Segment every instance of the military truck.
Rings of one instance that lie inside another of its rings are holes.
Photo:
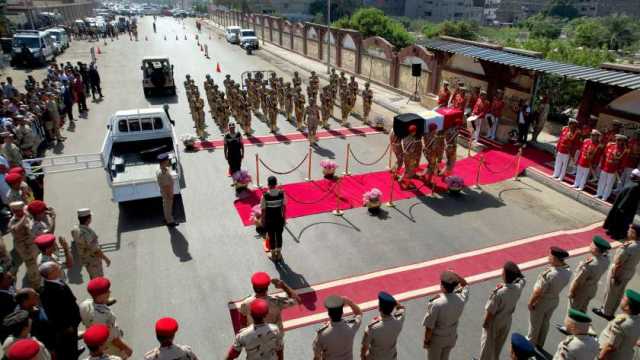
[[[172,96],[176,94],[176,86],[174,81],[173,66],[167,57],[145,57],[142,61],[141,69],[143,74],[142,84],[145,97],[147,97],[153,94],[168,94]]]

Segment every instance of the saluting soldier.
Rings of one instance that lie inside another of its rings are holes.
[[[320,112],[318,107],[315,101],[310,100],[310,104],[305,111],[305,120],[307,128],[308,138],[311,145],[315,145],[318,139],[317,136],[317,131],[320,120]]]
[[[71,236],[77,247],[80,264],[86,268],[90,279],[100,277],[104,275],[102,262],[104,261],[107,266],[110,266],[111,262],[109,258],[103,253],[100,247],[97,234],[90,226],[92,219],[91,209],[86,208],[76,210],[79,224],[74,227],[71,231]]]
[[[599,344],[594,334],[590,334],[589,330],[591,322],[591,318],[583,312],[573,308],[569,308],[568,313],[564,320],[564,329],[559,330],[568,335],[566,339],[560,342],[554,355],[553,360],[573,360],[594,359],[599,351]]]
[[[355,81],[355,76],[352,75],[350,78],[350,81],[348,85],[349,92],[352,96],[351,95],[350,109],[353,109],[354,106],[357,98],[359,86],[356,80]]]
[[[378,299],[380,316],[374,318],[368,325],[366,329],[362,340],[361,355],[361,359],[366,360],[384,360],[397,359],[397,338],[402,330],[405,318],[405,308],[391,295],[385,292],[379,292]]]
[[[612,320],[619,305],[623,295],[625,288],[636,272],[636,268],[640,260],[640,243],[638,240],[638,236],[640,229],[639,225],[631,224],[627,233],[627,238],[619,249],[614,257],[613,264],[609,271],[607,281],[608,286],[604,296],[604,302],[602,307],[592,310],[598,315],[608,320]]]
[[[362,119],[365,124],[369,125],[369,117],[371,109],[373,97],[373,93],[371,89],[370,88],[370,84],[371,83],[367,82],[365,84],[365,88],[362,93],[362,98],[363,110]]]
[[[498,360],[503,346],[509,334],[512,323],[512,315],[515,311],[516,307],[526,283],[525,279],[519,268],[515,263],[508,261],[503,265],[502,278],[503,282],[498,284],[491,294],[485,306],[485,312],[481,342],[481,346],[479,360]]]
[[[333,106],[333,99],[331,95],[331,86],[325,86],[322,90],[320,97],[321,111],[321,126],[324,128],[329,128],[329,124],[328,122],[332,114]]]
[[[582,312],[586,312],[590,301],[595,297],[600,279],[609,267],[610,261],[607,254],[611,247],[610,243],[601,237],[597,235],[593,237],[590,249],[591,255],[586,259],[580,262],[577,267],[575,276],[570,286],[569,297],[569,303],[571,307]]]
[[[104,349],[105,354],[118,356],[124,359],[129,358],[133,352],[131,348],[122,338],[123,334],[122,330],[117,326],[116,317],[108,305],[111,284],[108,278],[102,277],[97,277],[89,281],[87,285],[87,290],[92,299],[86,299],[79,305],[80,315],[83,325],[87,328],[95,324],[103,324],[109,327],[110,333]]]
[[[354,338],[361,325],[362,319],[362,312],[359,306],[348,298],[332,295],[325,299],[324,304],[327,310],[330,321],[326,322],[317,332],[313,344],[314,360],[349,360],[353,358],[353,344]],[[349,320],[343,320],[343,307],[346,305],[351,308],[354,318]]]
[[[296,71],[295,70],[294,75],[292,81],[294,89],[295,88],[300,88],[302,83],[302,79],[299,76],[298,72]]]
[[[291,122],[291,116],[293,112],[294,104],[294,91],[291,86],[291,83],[287,82],[285,85],[284,90],[284,107],[285,114],[287,121]]]
[[[254,299],[250,305],[250,313],[254,323],[239,331],[225,359],[230,360],[239,357],[243,349],[247,354],[247,359],[270,359],[277,359],[278,350],[282,348],[282,336],[277,326],[263,321],[269,312],[269,303],[263,299]]]
[[[301,131],[303,127],[305,99],[299,86],[296,90],[294,97],[295,109],[296,127],[298,131]]]
[[[350,112],[350,106],[349,108],[350,100],[350,95],[346,83],[340,87],[340,96],[341,118],[341,125],[347,127],[348,125],[348,119]]]
[[[329,79],[329,83],[331,98],[332,96],[332,101],[335,102],[337,94],[339,78],[335,70],[335,68],[331,68],[331,71]]]
[[[310,87],[314,98],[318,95],[318,94],[320,86],[320,81],[318,75],[314,72],[316,71],[312,71],[311,74],[309,81]]]
[[[41,285],[41,278],[38,270],[37,259],[38,250],[33,242],[33,238],[31,232],[32,224],[31,220],[24,211],[25,205],[23,201],[15,201],[8,204],[12,213],[12,217],[8,225],[9,230],[12,234],[16,251],[26,266],[26,273],[28,282],[33,289],[39,289]]]
[[[548,332],[550,319],[558,305],[559,301],[559,294],[569,282],[571,277],[571,268],[565,263],[565,259],[569,256],[568,252],[558,247],[552,246],[548,257],[549,265],[546,270],[539,275],[528,303],[528,307],[530,311],[530,317],[529,328],[527,338],[535,345],[539,348],[543,348]]]
[[[425,329],[423,346],[427,351],[427,356],[428,360],[445,360],[449,359],[450,353],[457,341],[457,325],[469,297],[469,287],[465,279],[453,272],[449,271],[445,271],[440,275],[442,293],[430,299],[427,305],[427,310],[423,321],[423,325]]]
[[[627,289],[620,307],[622,314],[617,315],[614,319],[610,321],[599,337],[600,351],[598,359],[613,360],[626,360],[634,358],[634,349],[640,336],[640,293],[632,289]]]
[[[178,322],[174,318],[166,317],[158,320],[155,325],[155,334],[160,346],[148,352],[144,356],[144,360],[198,360],[198,358],[192,351],[191,347],[174,343],[175,334],[177,333],[179,326]]]
[[[166,225],[173,228],[179,224],[175,221],[173,217],[174,182],[169,154],[164,153],[159,155],[158,154],[159,168],[156,173],[157,183],[159,187],[162,199],[164,220]]]
[[[268,112],[268,117],[270,130],[273,134],[278,132],[277,119],[278,112],[277,105],[277,99],[275,95],[275,90],[269,89],[267,94],[268,94],[266,98],[267,102],[266,101]]]

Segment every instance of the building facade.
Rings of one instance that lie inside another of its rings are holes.
[[[507,24],[516,23],[525,19],[543,10],[548,0],[487,0],[484,9],[484,23],[489,24]]]
[[[405,3],[411,0],[364,0],[363,3],[364,6],[373,7],[380,9],[385,12],[385,14],[392,16],[405,16]]]
[[[605,16],[613,14],[621,14],[636,17],[640,17],[640,0],[577,0],[575,6],[577,8],[581,15],[594,17],[595,16]]]
[[[473,20],[482,22],[484,15],[484,0],[406,0],[404,13],[407,17],[424,19],[433,22],[439,22],[447,20]]]

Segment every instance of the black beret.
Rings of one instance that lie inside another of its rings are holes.
[[[568,252],[560,247],[552,246],[550,249],[551,254],[555,257],[561,260],[563,260],[569,256]]]

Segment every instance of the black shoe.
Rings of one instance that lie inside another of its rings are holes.
[[[592,311],[597,315],[609,321],[613,320],[614,318],[614,316],[609,315],[605,314],[602,307],[600,308],[593,308]]]
[[[85,350],[85,347],[84,346],[80,346],[77,351],[78,351],[77,353],[78,355],[82,354]]]

